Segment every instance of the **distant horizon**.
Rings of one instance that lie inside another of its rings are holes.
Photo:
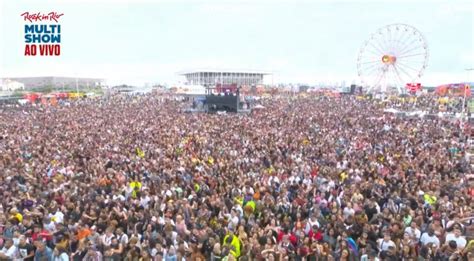
[[[181,72],[189,70],[189,69],[174,73],[179,79],[172,81],[158,80],[160,79],[152,80],[147,79],[145,80],[119,80],[102,77],[93,77],[86,75],[80,75],[76,76],[70,75],[51,75],[46,74],[42,75],[41,74],[37,75],[0,75],[0,79],[21,78],[46,77],[82,78],[99,79],[107,82],[107,86],[113,85],[115,86],[124,84],[134,86],[144,86],[148,84],[154,84],[171,85],[184,84],[186,81],[184,76],[180,75]],[[325,85],[338,86],[342,85],[349,86],[352,84],[361,85],[363,84],[357,80],[349,81],[343,79],[338,81],[332,81],[316,80],[312,82],[295,81],[291,82],[278,82],[274,80],[278,76],[270,72],[269,74],[264,76],[264,85],[280,85],[284,84],[289,85],[296,85],[294,84],[315,86],[316,85]],[[422,78],[421,82],[423,86],[430,86],[428,87],[438,86],[446,84],[465,83],[473,83],[473,72],[465,72],[466,77],[461,77],[463,80],[445,81],[441,81],[429,84],[424,84]]]
[[[156,81],[154,82],[145,82],[142,84],[132,84],[124,82],[111,84],[108,83],[107,79],[94,77],[54,76],[49,75],[47,76],[27,76],[9,77],[7,76],[0,78],[0,83],[5,80],[8,80],[20,78],[43,78],[56,77],[61,78],[94,79],[101,80],[104,84],[100,87],[112,87],[125,85],[130,87],[141,88],[151,88],[154,86],[158,85],[170,87],[173,87],[173,85],[185,85],[185,83],[183,82],[168,83]],[[294,86],[302,86],[306,85],[310,87],[320,87],[324,88],[327,87],[331,87],[340,88],[349,87],[353,84],[360,85],[356,83],[348,83],[343,81],[338,84],[322,83],[303,83],[293,82],[285,83],[281,82],[281,83],[265,84],[264,85],[277,87],[281,85]],[[433,88],[444,85],[455,84],[469,84],[470,86],[474,86],[474,81],[457,81],[455,82],[450,82],[442,83],[434,85],[421,85],[425,88]],[[201,86],[199,85],[191,85],[194,86]],[[190,84],[187,85],[191,86]]]
[[[189,68],[244,68],[275,72],[272,78],[266,76],[265,83],[287,83],[316,85],[324,83],[330,85],[361,83],[357,73],[356,62],[359,51],[365,41],[380,28],[389,24],[400,23],[412,25],[422,33],[428,42],[429,56],[428,65],[419,82],[426,86],[435,86],[448,83],[473,81],[473,73],[465,70],[474,67],[473,5],[467,0],[442,1],[342,0],[326,1],[246,0],[180,0],[176,1],[166,0],[76,0],[66,1],[50,0],[38,1],[24,0],[10,1],[0,0],[0,77],[29,77],[55,75],[66,75],[70,77],[104,78],[110,85],[125,84],[142,86],[146,83],[174,84],[184,80],[178,73]],[[61,57],[24,57],[24,20],[20,15],[25,12],[63,12],[61,19]],[[360,15],[366,10],[371,10],[370,14]]]

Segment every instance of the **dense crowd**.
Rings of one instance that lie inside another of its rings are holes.
[[[383,112],[385,104],[368,100],[359,100],[349,96],[340,98],[312,97],[272,98],[260,101],[265,108],[246,114],[209,115],[180,113],[185,105],[180,101],[147,95],[142,97],[113,96],[103,100],[87,100],[63,106],[0,108],[0,260],[166,260],[474,260],[472,230],[474,186],[466,153],[465,139],[457,123],[440,118],[407,119]]]
[[[449,114],[457,113],[461,113],[463,110],[463,104],[465,109],[466,114],[468,114],[468,102],[463,101],[464,97],[441,97],[434,95],[428,94],[430,95],[423,95],[416,97],[411,96],[399,97],[394,97],[387,99],[386,105],[392,108],[396,108],[404,111],[408,111],[419,110],[424,111],[428,113],[437,113],[441,112]]]

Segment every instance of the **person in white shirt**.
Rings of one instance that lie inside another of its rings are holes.
[[[238,216],[242,219],[244,216],[244,212],[241,206],[242,205],[237,204],[232,208],[240,215]]]
[[[125,234],[121,228],[118,228],[116,232],[117,233],[117,237],[119,241],[120,244],[125,247],[128,244],[129,238],[127,234]]]
[[[166,249],[165,249],[160,245],[162,244],[156,243],[155,247],[150,251],[150,254],[153,258],[157,256],[159,257],[157,259],[161,258],[166,255]]]
[[[404,232],[409,234],[410,236],[410,238],[415,238],[417,241],[420,240],[421,234],[420,230],[417,227],[417,225],[415,221],[412,221],[410,227],[405,228],[405,230]]]
[[[115,236],[113,233],[113,228],[107,228],[106,231],[105,235],[102,236],[101,239],[103,245],[107,247],[111,245],[112,239],[116,237]]]
[[[242,192],[246,195],[253,195],[255,193],[253,188],[248,185],[244,185],[246,186],[244,187]]]
[[[464,249],[467,243],[467,241],[466,239],[462,234],[460,230],[461,229],[454,229],[453,232],[447,234],[446,237],[446,244],[447,244],[451,241],[455,241],[457,245],[458,250],[460,250]]]
[[[385,233],[383,239],[379,239],[378,243],[379,251],[388,251],[390,247],[396,247],[396,245],[391,239],[391,237],[389,233]]]
[[[314,212],[308,220],[306,224],[305,231],[306,234],[308,234],[312,227],[316,225],[316,226],[320,227],[320,225],[317,219],[317,217],[315,213]]]
[[[17,247],[13,244],[13,240],[11,239],[6,239],[4,246],[0,252],[0,260],[12,260],[18,257],[18,251]]]
[[[352,207],[352,204],[349,202],[348,202],[346,207],[344,208],[343,213],[345,219],[346,219],[350,216],[354,216],[355,215],[355,211]]]
[[[113,195],[112,199],[115,201],[124,201],[127,199],[121,194],[117,194],[119,195]]]
[[[237,212],[235,210],[231,210],[231,219],[228,226],[230,230],[230,228],[236,229],[238,226],[239,222],[239,218]]]
[[[49,216],[54,223],[58,224],[62,224],[64,220],[64,215],[58,207],[54,215],[50,214]]]
[[[420,241],[421,242],[423,246],[425,246],[430,243],[431,243],[437,246],[438,247],[440,246],[440,242],[438,238],[436,236],[433,229],[431,227],[426,234],[426,232],[422,234]]]
[[[140,206],[145,207],[143,208],[148,209],[149,201],[150,203],[151,199],[149,195],[149,192],[148,191],[144,191],[144,195],[145,196],[141,197],[140,202]]]
[[[56,226],[54,222],[49,218],[45,218],[43,222],[44,226],[44,228],[48,231],[52,233],[56,230]]]

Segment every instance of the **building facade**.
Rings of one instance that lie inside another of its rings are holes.
[[[51,76],[47,77],[21,77],[3,78],[2,81],[13,81],[18,82],[24,84],[25,90],[37,89],[48,88],[58,89],[65,88],[81,88],[98,87],[104,85],[104,80],[97,78],[87,78],[65,77],[58,77]]]
[[[0,91],[11,91],[24,90],[25,88],[24,84],[20,82],[16,81],[8,80],[4,80],[0,81]]]
[[[238,86],[247,85],[254,85],[263,84],[263,80],[265,75],[270,75],[270,73],[262,71],[228,70],[193,70],[179,73],[186,78],[186,84],[193,85],[209,86],[213,86],[217,84],[237,84]]]

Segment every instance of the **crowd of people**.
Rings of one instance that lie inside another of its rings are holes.
[[[451,114],[462,113],[464,105],[466,115],[469,114],[468,104],[462,96],[446,97],[442,97],[435,95],[423,95],[416,97],[412,96],[398,97],[393,97],[386,99],[386,105],[392,108],[396,108],[405,111],[411,111],[415,110],[424,111],[428,113],[435,114],[441,112],[445,114]]]
[[[470,163],[466,155],[466,138],[457,123],[440,118],[406,119],[384,112],[386,104],[347,95],[339,98],[317,97],[274,97],[260,101],[264,107],[249,114],[216,115],[183,113],[184,102],[151,95],[131,97],[117,95],[105,99],[74,102],[66,106],[0,107],[0,260],[92,260],[166,260],[456,260],[474,260],[473,224],[474,208],[474,189]]]

